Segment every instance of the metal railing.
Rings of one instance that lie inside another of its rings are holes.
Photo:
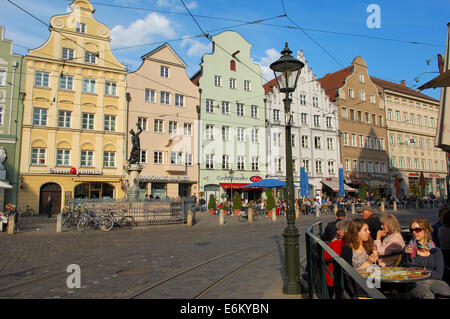
[[[308,227],[305,234],[307,257],[308,288],[309,292],[309,298],[313,299],[315,294],[320,299],[329,299],[329,295],[326,280],[326,271],[330,275],[334,282],[335,299],[344,299],[349,298],[345,288],[347,282],[352,281],[352,284],[359,286],[368,297],[375,299],[386,299],[385,295],[375,288],[369,288],[367,284],[367,279],[361,276],[357,271],[335,252],[323,241],[319,237],[322,233],[322,222],[318,222]],[[333,269],[333,273],[329,272],[327,265],[324,260],[324,250],[332,257]],[[319,230],[319,235],[314,234],[314,229],[318,226]]]
[[[111,199],[107,200],[91,199],[74,199],[69,202],[69,209],[73,210],[75,208],[81,207],[89,211],[96,213],[102,213],[110,211],[127,216],[132,216],[137,224],[157,225],[158,224],[169,224],[186,223],[188,210],[192,210],[192,220],[195,221],[195,202],[190,198],[183,198],[181,199],[147,200],[128,201]]]

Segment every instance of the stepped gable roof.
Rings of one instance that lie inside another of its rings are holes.
[[[353,66],[350,66],[335,72],[326,74],[325,76],[317,80],[325,91],[325,92],[329,97],[330,101],[332,102],[336,101],[338,89],[343,86],[347,77],[351,74]]]
[[[410,88],[403,84],[400,84],[393,82],[373,77],[372,76],[370,77],[373,83],[379,86],[389,90],[405,94],[410,95],[424,99],[431,100],[431,101],[439,103],[439,100],[437,100],[433,98],[422,93],[416,91]]]
[[[273,79],[269,81],[265,84],[263,85],[265,92],[265,94],[269,94],[268,93],[273,91],[273,87],[277,87],[277,82],[275,78],[273,78]]]

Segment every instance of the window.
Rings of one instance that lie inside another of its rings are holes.
[[[422,125],[421,116],[422,115],[417,115],[417,123],[418,125]]]
[[[428,126],[428,117],[426,116],[424,116],[424,125],[427,126]]]
[[[163,120],[155,119],[154,122],[154,132],[159,133],[163,133],[164,131]]]
[[[372,114],[372,124],[375,125],[376,125],[376,115],[374,114]]]
[[[365,101],[365,92],[364,91],[360,91],[360,99],[361,101]]]
[[[108,81],[105,81],[105,95],[114,96],[116,96],[116,83]]]
[[[349,89],[349,96],[350,98],[354,98],[354,90],[353,89]]]
[[[104,152],[103,155],[103,167],[108,168],[114,168],[115,166],[115,152]],[[142,155],[142,151],[141,154],[139,155]]]
[[[318,115],[314,115],[314,126],[319,127],[320,125],[320,116]]]
[[[192,136],[192,124],[188,123],[184,123],[184,135],[187,136]]]
[[[237,103],[237,115],[240,116],[244,116],[244,104]]]
[[[206,125],[206,139],[211,140],[215,139],[214,138],[214,125]]]
[[[63,90],[73,90],[73,77],[71,76],[63,76],[61,77],[60,78],[60,89]]]
[[[350,120],[354,121],[355,119],[355,113],[353,109],[350,109],[349,116],[350,114]]]
[[[348,116],[347,118],[347,109],[346,107],[342,107],[341,114],[342,119],[347,120]]]
[[[301,124],[307,125],[307,114],[305,113],[301,113]]]
[[[302,139],[302,148],[309,148],[309,137],[307,136],[302,136],[301,141]]]
[[[362,122],[362,111],[358,111],[357,114],[359,123],[360,122]]]
[[[63,128],[70,128],[71,126],[71,112],[69,111],[59,111],[58,114],[58,127]]]
[[[72,60],[74,57],[74,50],[69,48],[62,48],[62,59],[67,60]]]
[[[209,113],[213,113],[214,111],[214,107],[213,102],[215,101],[208,99],[206,101],[206,112]]]
[[[364,83],[364,74],[360,73],[359,74],[359,81],[360,83]]]
[[[6,86],[6,82],[7,76],[6,78],[7,71],[5,70],[0,70],[0,86]]]
[[[374,94],[371,94],[370,99],[371,103],[375,104],[376,103],[375,96]]]
[[[378,139],[377,137],[373,137],[373,149],[379,149],[378,143]]]
[[[315,172],[318,174],[322,174],[322,161],[318,160],[316,160],[315,163]]]
[[[408,114],[405,112],[403,112],[403,122],[406,123],[408,122]]]
[[[273,136],[273,142],[274,146],[280,146],[281,144],[281,133],[274,133]]]
[[[140,163],[147,163],[147,150],[141,149],[140,152]]]
[[[433,162],[435,163],[435,170],[439,170],[438,161]]]
[[[178,133],[178,123],[174,121],[169,121],[169,132],[167,133],[174,135]],[[208,129],[208,124],[207,127]]]
[[[137,122],[142,129],[144,131],[148,131],[148,118],[140,117],[138,117]]]
[[[244,170],[245,168],[245,157],[240,155],[238,156],[237,157],[237,169],[240,170]]]
[[[171,165],[182,165],[183,153],[181,152],[171,152]]]
[[[388,109],[387,112],[387,118],[388,120],[392,120],[392,109]]]
[[[421,168],[424,169],[426,168],[425,160],[423,158],[421,161]]]
[[[191,153],[185,153],[185,165],[190,166],[194,165],[193,164],[193,154]]]
[[[83,167],[92,167],[93,165],[93,151],[81,151],[81,161],[80,165]]]
[[[230,127],[228,126],[222,126],[222,133],[223,141],[229,141],[230,139]]]
[[[217,75],[215,75],[214,78],[214,82],[216,87],[221,87],[222,85],[222,77]]]
[[[385,139],[381,138],[379,140],[379,148],[380,150],[384,150],[385,148],[384,144],[384,140]]]
[[[317,107],[319,106],[318,102],[318,98],[317,96],[313,96],[312,99],[312,103],[313,107]]]
[[[94,128],[94,114],[88,113],[83,113],[82,116],[82,129],[86,129],[93,130]]]
[[[306,95],[304,94],[300,94],[300,104],[302,105],[306,105]]]
[[[233,60],[231,60],[230,63],[230,70],[232,71],[236,71],[236,62]]]
[[[391,157],[390,159],[390,163],[391,167],[396,167],[396,158],[395,157]]]
[[[316,137],[318,136],[314,137],[314,143],[315,149],[319,149],[323,148],[321,146],[321,137]]]
[[[258,143],[258,129],[251,129],[251,142],[254,143]]]
[[[305,171],[309,173],[310,171],[310,169],[309,160],[303,160],[303,165],[305,169]]]
[[[31,161],[31,165],[45,165],[46,163],[46,149],[44,148],[32,148]]]
[[[430,169],[431,171],[432,167],[432,161],[430,160],[428,160],[428,169]]]
[[[222,101],[222,113],[225,114],[230,114],[230,103],[226,101]]]
[[[160,73],[161,77],[165,78],[169,78],[169,67],[163,66],[161,64]]]
[[[229,155],[223,155],[222,158],[222,168],[223,170],[227,170],[229,169],[230,157]]]
[[[258,171],[259,169],[259,157],[257,156],[252,156],[252,162],[251,160],[252,166],[252,171]]]
[[[170,103],[170,93],[162,91],[161,90],[160,97],[160,103],[163,104],[169,105]]]
[[[254,105],[251,105],[251,117],[254,118],[258,118],[258,106]]]
[[[359,135],[358,137],[359,147],[362,148],[364,147],[364,139],[362,135]]]
[[[430,119],[430,124],[432,128],[436,127],[434,125],[434,119],[432,116]]]
[[[46,126],[47,124],[47,109],[39,108],[34,108],[33,111],[33,125]]]
[[[238,142],[244,142],[245,140],[244,132],[244,128],[237,128],[237,138]]]
[[[368,148],[372,148],[372,140],[370,136],[367,136],[366,138],[366,142],[365,147]]]
[[[358,172],[358,162],[357,160],[353,160],[353,164],[352,169],[354,172]]]
[[[373,172],[372,166],[372,162],[370,161],[368,161],[368,172],[371,173]]]
[[[423,149],[424,143],[423,142],[423,138],[420,138],[419,141],[419,148],[422,149]]]
[[[400,121],[400,111],[395,111],[395,119],[396,121]]]
[[[407,158],[407,168],[410,169],[412,168],[411,161],[411,159],[409,158]]]
[[[213,169],[214,167],[214,155],[212,154],[206,154],[206,169]]]
[[[379,168],[379,164],[380,163],[376,162],[374,164],[374,171],[375,173],[379,173],[380,172]]]
[[[331,174],[335,174],[335,162],[331,160],[330,159],[327,163],[328,169],[328,173]]]
[[[183,107],[184,105],[184,96],[179,94],[175,94],[175,106]]]
[[[415,124],[415,114],[412,114],[411,112],[410,117],[410,122],[411,124]]]
[[[326,124],[327,128],[332,128],[332,118],[327,116],[326,119]]]
[[[232,89],[236,89],[236,79],[232,78],[230,78],[229,82],[231,90]]]
[[[109,115],[105,115],[104,118],[104,130],[107,131],[115,131],[116,116]]]
[[[380,116],[378,116],[378,124],[379,126],[383,126],[383,118],[380,114]]]
[[[57,149],[56,165],[59,166],[70,166],[70,150],[62,149]]]
[[[44,87],[48,88],[49,86],[49,73],[41,72],[40,71],[36,71],[35,76],[35,86],[38,87]]]
[[[246,80],[244,80],[244,90],[246,91],[250,91],[250,81]]]
[[[280,158],[276,158],[275,161],[275,168],[277,172],[282,172],[282,159]]]
[[[355,146],[353,147],[357,146],[356,141],[356,134],[351,134],[351,146]]]
[[[399,167],[402,168],[404,167],[404,161],[403,157],[399,157]]]
[[[85,52],[85,57],[84,62],[86,63],[95,64],[96,62],[96,54],[92,52],[86,51]]]
[[[348,133],[344,132],[343,135],[343,145],[346,146],[348,145]]]
[[[77,22],[76,25],[76,32],[82,33],[86,33],[87,32],[87,28],[86,24]]]
[[[366,161],[362,160],[360,162],[360,172],[366,172],[366,169],[365,162]]]
[[[273,120],[276,121],[280,121],[280,110],[273,110]]]
[[[154,90],[147,88],[145,90],[145,102],[155,102],[155,90]]]
[[[365,123],[370,123],[370,114],[367,112],[365,112]]]
[[[163,164],[163,152],[158,151],[154,151],[154,164]]]
[[[95,93],[95,82],[97,82],[93,79],[84,79],[83,82],[83,92],[88,93]]]

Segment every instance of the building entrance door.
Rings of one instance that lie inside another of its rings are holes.
[[[61,200],[62,192],[61,188],[58,184],[54,183],[48,183],[41,186],[40,193],[39,215],[47,215],[47,210],[46,208],[48,200],[48,196],[51,196],[53,200],[52,211],[52,216],[58,215],[61,211]]]

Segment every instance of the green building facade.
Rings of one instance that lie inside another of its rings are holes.
[[[263,90],[260,65],[252,61],[250,52],[252,45],[245,40],[240,34],[232,31],[226,31],[212,37],[213,44],[212,53],[202,56],[201,69],[192,79],[200,88],[200,117],[198,141],[200,147],[199,158],[199,194],[209,201],[210,194],[214,194],[218,202],[229,199],[231,195],[231,188],[240,194],[242,199],[249,200],[255,200],[261,198],[262,190],[253,189],[249,190],[241,188],[256,180],[265,178],[266,162],[265,119],[264,88]]]
[[[0,27],[0,209],[1,211],[8,202],[17,205],[18,189],[20,186],[19,169],[23,110],[23,102],[24,94],[20,93],[23,89],[23,82],[24,78],[22,68],[24,58],[20,55],[12,53],[13,45],[12,41],[4,39],[5,28]]]

